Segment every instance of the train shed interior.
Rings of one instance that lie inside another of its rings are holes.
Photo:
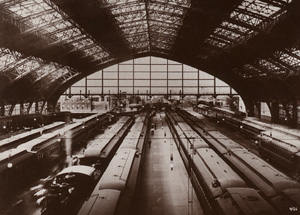
[[[0,0],[0,214],[42,214],[92,215],[149,214],[158,215],[167,214],[196,215],[221,214],[285,214],[292,215],[300,213],[300,1],[295,0],[49,0]]]

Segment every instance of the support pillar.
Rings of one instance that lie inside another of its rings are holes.
[[[248,99],[245,98],[244,100],[246,108],[247,116],[251,117],[255,116],[254,111],[254,102],[252,100]]]
[[[9,116],[11,116],[15,107],[15,104],[11,104],[9,111]]]
[[[297,127],[298,119],[298,104],[296,100],[291,101],[293,102],[289,102],[285,104],[284,105],[285,110],[286,114],[286,118],[288,125],[289,126],[293,128],[295,128]]]
[[[87,98],[88,98],[88,89],[87,85],[88,85],[87,81],[87,77],[85,77],[84,81],[85,79],[85,93],[84,97]]]
[[[272,123],[278,123],[279,121],[279,103],[276,101],[272,102],[270,102],[270,103],[271,119]]]
[[[40,109],[39,108],[39,113],[42,114],[44,109],[47,102],[45,101],[44,100]]]
[[[33,104],[33,102],[30,102],[28,105],[26,112],[26,114],[29,114],[32,106]]]
[[[169,62],[167,58],[167,87],[166,85],[167,89],[167,99],[169,99]]]
[[[285,114],[284,123],[288,125],[289,126],[291,125],[292,117],[293,114],[291,113],[290,108],[290,103],[288,102],[284,102],[283,105],[284,110]]]
[[[104,70],[102,70],[101,75],[101,91],[103,98],[104,96]]]
[[[216,93],[217,95],[216,88],[216,78],[214,75],[213,84],[214,82],[213,87],[213,91],[214,89],[213,95],[214,93],[213,97],[216,98],[217,97]]]
[[[51,113],[55,112],[56,108],[56,101],[50,101],[52,100],[48,101],[47,102],[47,109],[49,113]]]
[[[20,115],[24,115],[25,111],[24,108],[25,110],[24,105],[24,104],[22,101],[20,104]]]
[[[37,102],[39,101],[35,102],[35,112],[36,114],[40,112],[39,109],[39,102]]]
[[[255,106],[257,109],[257,116],[260,120],[261,118],[261,103],[259,102],[255,102]]]
[[[297,101],[293,101],[293,105],[292,118],[291,126],[295,128],[298,126],[298,101],[296,100]]]
[[[5,106],[2,102],[0,105],[0,116],[4,116],[5,114]]]
[[[49,113],[51,113],[55,112],[53,104],[48,102],[47,105],[48,114]]]

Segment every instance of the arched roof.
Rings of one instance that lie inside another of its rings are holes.
[[[299,75],[300,57],[299,41],[300,25],[300,1],[292,0],[134,0],[0,0],[0,100],[7,103],[14,103],[47,99],[55,99],[69,86],[83,77],[105,67],[128,59],[145,56],[158,56],[184,63],[190,65],[214,75],[232,85],[240,94],[251,98],[264,100],[282,98],[298,98],[300,93]]]

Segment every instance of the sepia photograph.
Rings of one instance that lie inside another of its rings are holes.
[[[0,0],[0,215],[300,215],[300,0]]]

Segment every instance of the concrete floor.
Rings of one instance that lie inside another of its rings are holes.
[[[139,200],[136,214],[151,215],[164,215],[162,214],[171,215],[199,215],[203,214],[201,207],[193,189],[189,181],[187,173],[181,158],[172,137],[165,120],[165,113],[158,114],[153,118],[157,126],[153,136],[151,136],[151,147],[147,146],[146,156],[142,174],[141,195]],[[173,163],[171,160],[171,156],[173,153]],[[189,200],[188,196],[190,196],[191,201],[189,204]],[[173,164],[173,170],[171,170],[172,162]]]

